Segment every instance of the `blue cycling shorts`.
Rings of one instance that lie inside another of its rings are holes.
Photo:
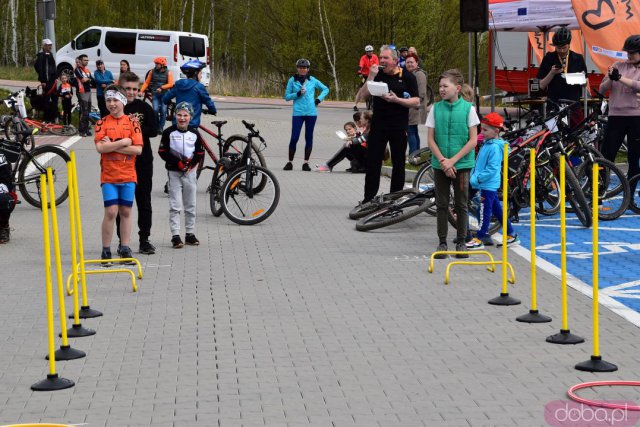
[[[116,184],[110,183],[104,183],[101,185],[104,204],[104,207],[108,207],[114,205],[132,207],[135,196],[135,190],[136,184],[133,182],[128,182],[126,183],[120,183]]]

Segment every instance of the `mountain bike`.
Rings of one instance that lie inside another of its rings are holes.
[[[18,97],[21,91],[10,94],[10,96],[3,100],[6,106],[10,108],[13,116],[5,116],[3,126],[6,139],[15,139],[16,129],[16,123],[21,121],[28,126],[34,128],[38,128],[40,133],[49,133],[61,136],[71,136],[77,134],[77,129],[71,125],[63,125],[45,122],[40,121],[23,116],[20,110],[18,102]]]
[[[29,139],[39,130],[26,128],[16,132],[17,140],[6,140],[0,141],[0,150],[12,164],[12,177],[22,196],[28,203],[37,208],[42,208],[41,200],[40,175],[46,172],[47,167],[51,167],[55,184],[55,199],[56,205],[61,204],[68,196],[68,184],[67,163],[70,159],[69,155],[61,147],[50,145],[43,145],[30,149]]]

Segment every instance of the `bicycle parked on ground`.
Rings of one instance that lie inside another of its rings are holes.
[[[71,125],[63,125],[39,121],[28,117],[24,117],[20,110],[18,99],[18,97],[22,91],[13,93],[3,101],[7,107],[11,109],[12,113],[12,116],[4,116],[4,121],[2,126],[4,129],[5,137],[8,139],[15,139],[16,127],[16,122],[23,121],[27,126],[38,129],[40,133],[49,133],[61,136],[71,136],[77,134],[77,129]]]

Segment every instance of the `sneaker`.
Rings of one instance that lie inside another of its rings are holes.
[[[486,246],[494,246],[494,243],[491,237],[489,236],[487,236],[481,239],[481,240],[485,247]]]
[[[437,248],[436,251],[439,252],[444,251],[448,251],[448,247],[446,243],[440,243]],[[448,254],[437,254],[433,257],[436,259],[446,259],[449,257]]]
[[[168,183],[167,181],[164,186],[164,192],[165,194],[169,194]]]
[[[87,130],[84,135],[85,136],[92,136],[92,134],[90,130]]]
[[[331,168],[330,168],[325,164],[321,165],[316,165],[315,168],[316,172],[331,172]]]
[[[112,259],[112,255],[110,250],[103,250],[101,254],[101,259],[103,260]],[[112,266],[112,262],[105,262],[101,264],[103,268],[104,267],[110,267]]]
[[[122,258],[133,258],[132,250],[127,246],[119,246],[118,251],[118,255]],[[135,261],[131,260],[127,260],[125,261],[121,261],[121,264],[128,265],[136,265]]]
[[[345,172],[353,172],[354,170],[354,169],[350,167],[346,169],[345,168]]]
[[[283,168],[283,170],[288,171],[293,169],[293,167],[292,162],[287,162]]]
[[[200,244],[199,240],[197,239],[195,235],[191,233],[187,233],[185,236],[185,242],[187,245],[196,246]]]
[[[510,246],[516,245],[520,243],[520,239],[519,239],[518,235],[512,236],[507,235],[507,247],[512,247]],[[502,247],[502,240],[497,243],[498,248],[499,247]]]
[[[466,244],[464,243],[457,243],[456,246],[456,251],[459,252],[466,252],[467,250]],[[469,258],[469,255],[465,253],[461,253],[454,256],[457,258]]]
[[[8,243],[10,240],[10,230],[9,226],[4,227],[0,228],[0,244]]]
[[[353,111],[358,112],[359,110],[358,106],[356,105],[355,106],[354,104]]]
[[[484,245],[482,241],[480,239],[476,238],[472,238],[466,245],[467,250],[479,250],[484,249]]]
[[[147,240],[141,240],[140,243],[139,248],[139,252],[143,254],[152,255],[150,254],[155,254],[156,249],[154,245],[152,244]]]
[[[183,248],[184,246],[184,244],[181,239],[179,235],[174,235],[171,240],[172,244],[174,249]]]
[[[306,162],[304,163],[303,163],[302,167],[302,171],[311,171],[311,169],[308,163]]]

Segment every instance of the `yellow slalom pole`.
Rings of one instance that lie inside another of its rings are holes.
[[[578,370],[593,372],[612,372],[617,370],[617,365],[602,360],[599,347],[599,252],[598,248],[599,244],[598,218],[599,186],[599,167],[598,163],[594,163],[592,173],[592,210],[592,217],[593,221],[592,226],[592,244],[593,256],[592,261],[593,323],[593,353],[590,360],[579,363],[574,367]]]
[[[509,148],[509,144],[505,143],[503,147],[503,153],[502,188],[503,192],[502,199],[502,250],[502,288],[500,296],[489,300],[488,303],[494,305],[516,305],[520,304],[520,300],[509,296],[508,292],[507,277],[508,273],[507,244],[508,200],[508,192],[509,188],[508,183],[509,168],[508,170]]]
[[[561,225],[560,229],[561,239],[561,293],[562,315],[562,324],[560,333],[547,337],[546,341],[551,343],[560,344],[576,344],[584,342],[583,338],[570,333],[568,325],[567,286],[566,244],[566,171],[565,167],[566,163],[565,156],[561,154],[559,167],[560,173],[560,213]]]
[[[55,354],[55,350],[53,302],[53,298],[51,270],[51,252],[50,234],[48,212],[47,181],[45,174],[40,175],[40,186],[42,209],[43,231],[45,271],[47,307],[48,339],[49,371],[51,375],[56,375]]]
[[[55,353],[56,360],[68,360],[80,358],[85,356],[84,352],[71,348],[68,342],[66,319],[66,311],[64,295],[64,286],[60,248],[56,202],[55,197],[55,192],[52,169],[48,166],[47,171],[47,182],[49,193],[50,207],[52,219],[53,238],[56,269],[56,275],[58,287],[59,308],[62,343],[59,350]]]
[[[74,199],[75,211],[75,218],[77,230],[77,239],[80,275],[81,286],[82,290],[82,304],[80,314],[80,318],[90,318],[102,316],[101,312],[90,308],[88,301],[88,298],[86,284],[86,274],[84,252],[81,214],[80,209],[78,184],[77,175],[77,166],[75,152],[71,151],[70,156],[73,170],[75,195]],[[72,268],[77,269],[76,264]]]
[[[76,264],[77,265],[76,227],[75,222],[75,186],[72,163],[69,161],[67,165],[69,180],[68,193],[69,191],[69,211],[71,258],[72,273],[71,273],[74,286],[73,296],[74,314],[74,325],[80,325],[79,310],[79,303],[77,283],[78,281]],[[67,291],[69,290],[67,286]]]
[[[550,317],[540,314],[537,308],[537,288],[536,265],[536,232],[535,228],[536,222],[536,153],[535,149],[530,149],[529,154],[529,172],[530,194],[530,212],[531,218],[530,222],[531,266],[531,307],[528,313],[516,318],[517,321],[528,323],[544,323],[552,321]]]

